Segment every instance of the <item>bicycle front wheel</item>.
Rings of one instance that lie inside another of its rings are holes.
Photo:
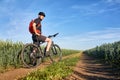
[[[31,44],[26,44],[22,50],[21,54],[21,58],[23,63],[25,66],[26,67],[35,67],[39,65],[41,63],[42,59],[42,55],[41,55],[39,47],[37,45],[30,43]],[[34,55],[33,53],[33,51],[35,51]],[[31,55],[32,53],[33,55]]]
[[[53,44],[50,51],[50,60],[53,62],[57,62],[62,60],[62,52],[60,48],[57,44]]]

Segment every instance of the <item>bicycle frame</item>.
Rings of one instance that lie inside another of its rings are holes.
[[[21,58],[23,62],[27,67],[31,67],[39,65],[41,63],[41,59],[42,61],[45,56],[46,56],[45,53],[47,45],[46,47],[45,45],[44,52],[41,46],[41,44],[45,43],[44,42],[40,42],[37,38],[37,43],[40,43],[38,44],[40,45],[37,44],[37,45],[34,43],[29,43],[24,46],[21,52]],[[59,62],[62,58],[62,53],[60,48],[56,43],[55,45],[53,40],[52,42],[51,49],[50,48],[51,53],[50,51],[50,56],[49,57],[52,62],[54,62],[56,57],[58,57]],[[53,35],[49,35],[48,38],[52,38],[56,37],[59,33],[57,33]],[[34,55],[35,54],[35,56],[31,56]],[[32,52],[31,50],[32,47]],[[34,63],[35,61],[35,65]]]

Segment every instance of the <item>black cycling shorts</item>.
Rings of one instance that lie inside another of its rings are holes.
[[[38,36],[39,35],[32,34],[32,38],[33,42],[45,42],[45,41],[47,37],[42,35]]]

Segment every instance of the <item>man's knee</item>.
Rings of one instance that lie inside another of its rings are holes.
[[[47,39],[44,41],[48,42],[52,42],[53,41],[49,38],[45,38]]]

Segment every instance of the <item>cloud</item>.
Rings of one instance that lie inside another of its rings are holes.
[[[104,43],[114,42],[120,40],[120,35],[119,37],[120,33],[120,28],[105,28],[104,30],[94,31],[89,32],[80,34],[81,35],[67,36],[63,37],[59,39],[57,40],[59,40],[58,43],[60,43],[62,47],[72,48],[71,49],[73,48],[74,49],[80,49],[84,50],[85,49],[89,49],[93,47],[97,47],[95,46],[100,45]]]
[[[3,0],[1,1],[0,2],[0,20],[1,18],[0,25],[1,26],[0,33],[1,31],[0,35],[0,39],[5,39],[3,40],[9,39],[15,41],[21,41],[26,42],[30,40],[31,42],[31,35],[29,33],[28,29],[28,25],[31,19],[33,19],[34,16],[35,18],[35,10],[32,12],[29,7],[27,7],[24,9],[19,9],[21,8],[18,4],[17,6],[18,2],[15,1],[17,0]]]
[[[9,18],[8,22],[6,21],[1,24],[2,27],[3,25],[2,29],[1,28],[0,32],[1,32],[0,35],[4,35],[5,36],[0,36],[0,38],[5,39],[9,39],[15,41],[19,41],[26,42],[31,41],[31,35],[29,33],[28,29],[28,25],[31,19],[33,18],[34,14],[34,13],[25,12],[25,10],[23,14],[23,12],[19,12],[18,14],[18,12],[14,12],[9,15],[8,20]],[[2,30],[3,30],[5,31],[1,31]],[[9,14],[9,11],[8,12]]]
[[[14,3],[16,0],[0,0],[0,4],[5,5]]]
[[[109,28],[101,31],[97,31],[89,32],[88,35],[94,40],[100,40],[111,39],[120,38],[118,35],[120,35],[119,30],[120,32],[120,28]]]
[[[119,5],[120,1],[120,0],[103,0],[103,2],[110,3],[108,4],[114,3],[114,4],[118,3]]]
[[[120,8],[119,4],[116,3],[120,3],[120,0],[104,0],[94,3],[87,5],[89,4],[85,5],[74,5],[70,7],[74,10],[79,10],[79,13],[86,16],[91,15],[97,15],[109,12],[113,12],[118,11],[120,10]],[[112,5],[111,6],[111,4],[112,4]]]
[[[82,36],[83,35],[79,36],[80,41],[79,39],[79,41],[86,42],[86,41],[90,41],[103,40],[116,39],[120,39],[119,35],[120,35],[119,31],[120,33],[120,28],[107,28],[107,29],[99,31],[95,31],[89,32],[84,34],[86,35]],[[82,39],[82,40],[81,41],[81,39]]]

